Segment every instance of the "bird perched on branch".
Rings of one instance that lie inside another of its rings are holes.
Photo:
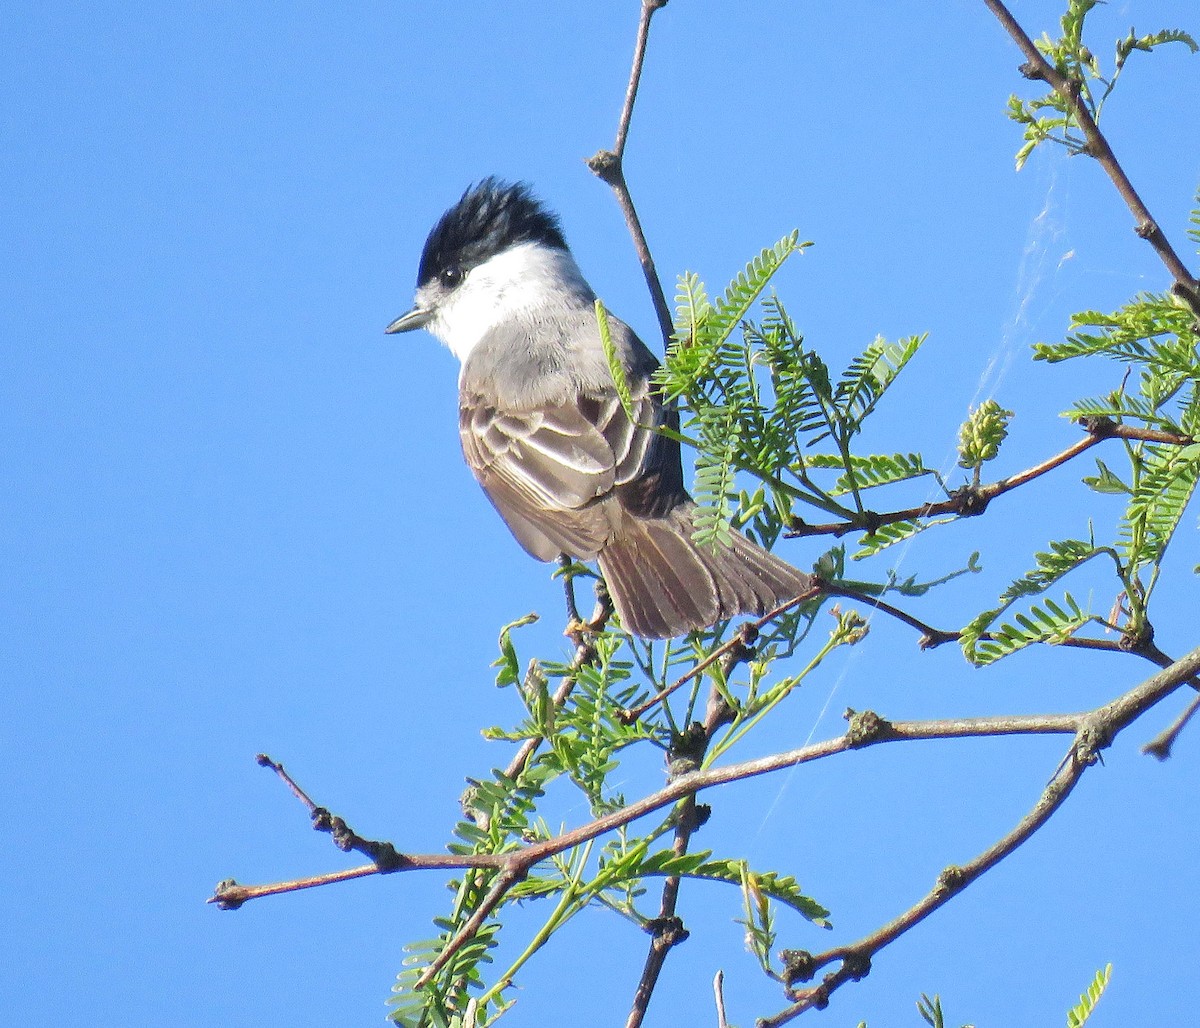
[[[387,334],[426,328],[459,358],[459,428],[465,460],[518,542],[533,556],[547,562],[561,555],[598,563],[623,627],[642,638],[670,638],[742,613],[763,614],[811,588],[813,579],[733,531],[730,545],[716,550],[692,542],[694,504],[684,487],[679,444],[655,429],[678,428],[678,412],[662,402],[651,376],[659,362],[628,326],[610,316],[608,327],[632,397],[633,421],[621,403],[601,339],[593,292],[570,253],[557,217],[540,204],[527,186],[489,178],[468,189],[431,229],[420,260],[414,308],[387,326]]]

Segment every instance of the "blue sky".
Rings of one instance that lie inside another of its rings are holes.
[[[491,686],[497,627],[532,609],[546,614],[527,645],[561,654],[559,587],[514,544],[462,464],[456,436],[454,359],[425,334],[385,338],[381,329],[408,306],[425,232],[467,184],[489,174],[529,180],[559,212],[582,267],[605,302],[654,343],[654,318],[616,205],[581,160],[611,142],[628,70],[637,4],[35,4],[8,11],[0,30],[3,349],[0,353],[1,776],[11,821],[2,847],[0,1002],[13,1024],[380,1024],[404,942],[424,937],[449,896],[434,876],[369,880],[219,912],[203,903],[221,877],[263,882],[348,866],[253,755],[266,750],[363,833],[427,852],[444,846],[464,778],[507,760],[478,730],[517,719],[514,697]],[[1020,57],[980,3],[834,5],[676,0],[657,18],[626,168],[663,276],[694,268],[715,288],[792,227],[817,244],[781,274],[777,287],[811,343],[837,366],[877,335],[932,334],[895,394],[876,443],[948,461],[967,404],[990,394],[1019,413],[998,473],[1013,473],[1074,441],[1078,431],[1053,416],[1075,398],[1117,384],[1114,369],[1030,364],[1028,344],[1060,337],[1072,310],[1111,307],[1168,281],[1097,166],[1047,153],[1014,174],[1018,132],[1002,115]],[[916,996],[940,991],[953,1024],[1057,1024],[1097,968],[1112,960],[1116,976],[1094,1024],[1180,1024],[1190,1015],[1200,907],[1193,889],[1198,748],[1192,733],[1164,766],[1137,751],[1180,707],[1174,701],[1123,736],[1052,824],[1017,855],[876,960],[874,973],[810,1020],[839,1025],[917,1025]],[[787,923],[782,944],[807,949],[857,937],[916,901],[944,865],[969,859],[1027,811],[1058,762],[1062,742],[1042,739],[920,745],[860,753],[718,794],[708,847],[733,837],[757,865],[792,873],[833,912],[834,936]],[[1149,672],[1131,657],[1027,653],[990,672],[969,671],[952,647],[919,655],[911,632],[877,621],[867,642],[822,669],[758,745],[763,752],[838,733],[846,705],[898,718],[1084,709],[1117,694]],[[1133,59],[1104,126],[1147,203],[1179,247],[1200,170],[1195,148],[1200,61],[1178,47]],[[947,628],[990,601],[1042,545],[1115,513],[1078,487],[1081,466],[904,555],[900,571],[934,578],[981,550],[986,571],[932,594],[919,611]],[[646,943],[601,911],[577,923],[528,973],[511,1024],[622,1024]],[[736,895],[701,887],[685,891],[681,912],[694,934],[670,959],[652,1023],[714,1023],[708,982],[724,967],[731,1021],[745,1025],[782,1004],[742,950]],[[1176,656],[1195,645],[1195,517],[1189,518],[1157,624],[1159,645]],[[1192,2],[1115,3],[1095,15],[1099,55],[1130,27],[1200,29]],[[1013,5],[1032,34],[1056,26],[1055,4]],[[820,555],[820,544],[796,540],[782,552],[802,567]],[[660,781],[653,767],[629,771],[631,793]]]

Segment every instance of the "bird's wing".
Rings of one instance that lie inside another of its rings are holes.
[[[496,400],[466,389],[460,392],[460,434],[465,458],[490,499],[523,546],[533,555],[548,561],[561,552],[591,560],[611,537],[615,512],[600,502],[616,492],[620,497],[663,459],[653,426],[662,421],[662,411],[645,380],[634,384],[634,422],[628,418],[615,392],[577,395],[564,403],[527,410],[501,409]]]

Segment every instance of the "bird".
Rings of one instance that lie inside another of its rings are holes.
[[[468,188],[430,230],[419,261],[414,306],[386,327],[387,335],[425,328],[459,359],[459,433],[465,461],[519,544],[538,560],[596,561],[623,629],[646,640],[674,638],[741,614],[763,615],[809,590],[815,580],[732,529],[728,547],[693,542],[695,504],[685,488],[679,443],[659,429],[679,430],[676,406],[665,402],[653,376],[660,362],[630,327],[614,316],[606,317],[611,341],[625,374],[633,419],[619,396],[601,338],[593,293],[567,244],[558,216],[541,203],[528,184],[488,177]]]

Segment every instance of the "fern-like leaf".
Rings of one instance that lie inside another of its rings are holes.
[[[723,295],[715,301],[708,327],[713,342],[718,344],[730,335],[745,316],[771,279],[791,255],[811,245],[810,241],[800,243],[798,232],[794,231],[773,246],[761,251],[730,284]]]
[[[922,456],[914,453],[897,453],[864,456],[850,455],[849,465],[854,477],[853,487],[847,473],[840,476],[828,491],[829,495],[837,496],[850,492],[852,488],[865,489],[894,484],[923,476],[937,474],[933,469],[925,467]],[[829,454],[811,454],[805,456],[805,464],[811,469],[845,470],[847,462],[841,455]]]
[[[1094,618],[1081,608],[1070,593],[1064,593],[1065,608],[1049,598],[1031,605],[1026,612],[1017,613],[1012,620],[991,629],[987,638],[982,638],[973,631],[964,630],[962,641],[965,652],[968,648],[968,634],[971,636],[968,657],[976,666],[986,666],[1034,643],[1060,644]],[[973,621],[969,629],[976,628]]]
[[[1121,525],[1121,537],[1125,544],[1127,562],[1134,566],[1160,562],[1170,541],[1174,534],[1195,491],[1200,470],[1200,443],[1184,447],[1146,445],[1140,455],[1141,469]]]
[[[834,395],[845,419],[855,430],[872,411],[889,387],[927,339],[927,333],[902,339],[897,343],[891,343],[880,336],[852,361],[839,380]]]
[[[850,559],[857,561],[863,560],[912,537],[936,525],[946,524],[954,520],[953,518],[941,518],[932,520],[920,521],[912,520],[895,522],[882,526],[859,540],[859,548]]]
[[[608,320],[608,314],[601,299],[596,299],[594,304],[600,338],[604,355],[619,399],[628,421],[636,423],[636,417],[626,371],[616,351]]]
[[[1059,643],[1091,619],[1068,593],[1065,598],[1068,610],[1049,600],[1043,606],[1033,605],[1026,614],[1017,615],[1013,621],[993,630],[992,626],[1002,614],[1020,599],[1040,594],[1077,568],[1101,555],[1109,557],[1119,567],[1116,552],[1078,539],[1050,542],[1048,551],[1036,553],[1036,567],[1011,584],[1001,593],[999,606],[979,613],[962,631],[960,644],[967,659],[977,665],[988,664],[1035,642]]]
[[[694,495],[697,506],[693,518],[693,539],[697,545],[714,550],[730,546],[731,523],[736,501],[734,462],[738,456],[741,423],[728,408],[718,420],[706,422],[702,427],[702,448],[697,456]]]
[[[1111,980],[1112,964],[1108,963],[1104,969],[1097,972],[1092,982],[1085,993],[1081,994],[1079,1004],[1067,1012],[1067,1028],[1081,1028],[1091,1016],[1098,1002]]]

